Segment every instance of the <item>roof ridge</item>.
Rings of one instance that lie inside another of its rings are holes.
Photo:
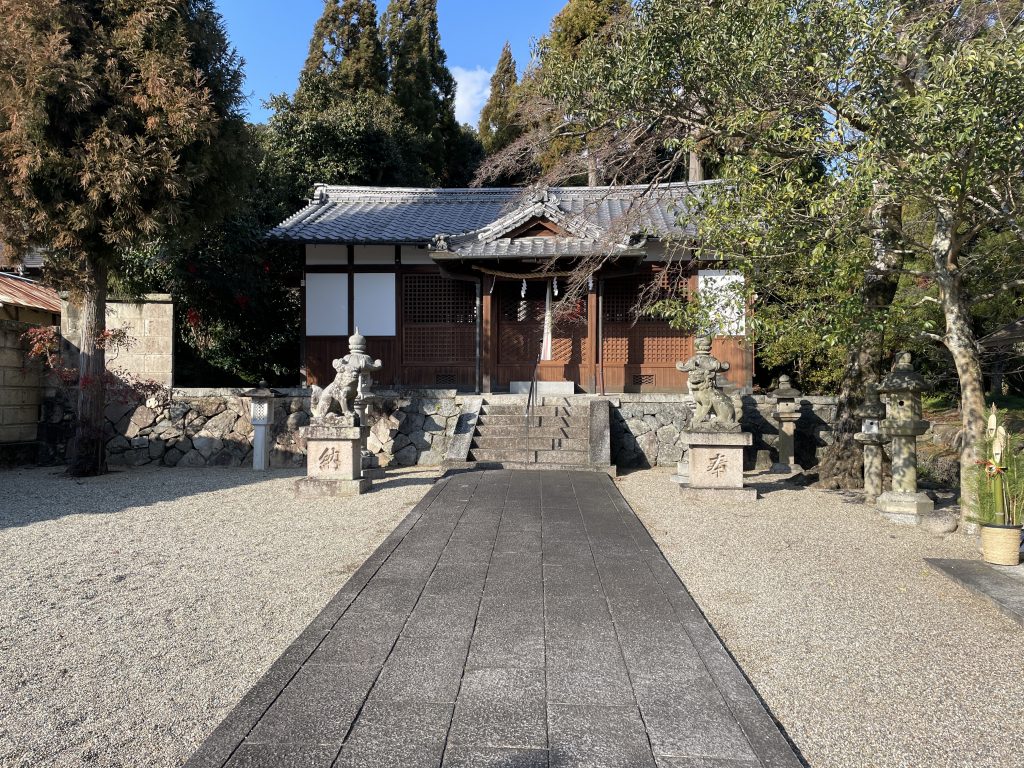
[[[717,185],[723,183],[719,178],[695,182],[669,182],[658,184],[613,185],[597,186],[485,187],[396,187],[345,185],[315,184],[313,188],[322,190],[328,194],[379,195],[411,196],[416,195],[432,195],[448,197],[463,195],[476,197],[491,196],[526,195],[537,189],[547,189],[556,194],[582,194],[593,195],[620,192],[634,193],[641,190],[681,190],[697,187]]]

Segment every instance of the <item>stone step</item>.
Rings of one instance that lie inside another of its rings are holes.
[[[589,463],[589,449],[578,450],[558,449],[556,450],[540,450],[536,452],[536,461],[540,464],[558,464],[585,465]]]
[[[481,413],[488,415],[512,415],[524,417],[526,412],[525,405],[507,404],[498,404],[494,405],[486,404],[482,406]],[[535,405],[530,411],[533,416],[560,416],[571,417],[573,413],[573,409],[560,405]]]
[[[508,414],[481,414],[477,422],[478,426],[515,426],[523,428],[528,424],[532,427],[589,427],[589,415],[570,418],[559,416],[536,416],[529,418],[521,414],[516,415]]]
[[[583,426],[552,426],[532,426],[529,430],[530,438],[570,438],[584,440],[589,440],[589,425]],[[477,425],[476,434],[482,437],[496,437],[506,439],[525,438],[527,431],[524,425],[520,424],[509,425],[501,424]]]
[[[589,440],[584,438],[571,438],[558,436],[540,437],[531,431],[529,439],[530,448],[536,450],[555,450],[562,449],[580,451],[589,451]],[[488,449],[508,449],[521,450],[525,448],[525,440],[522,433],[512,436],[499,436],[483,435],[474,437],[471,448]]]
[[[469,461],[486,461],[501,462],[505,461],[544,464],[559,464],[575,466],[586,466],[589,462],[589,451],[551,450],[514,450],[510,448],[494,449],[470,448]]]
[[[521,461],[478,461],[471,458],[466,462],[453,463],[444,465],[448,472],[464,472],[468,470],[498,469],[517,470],[533,470],[542,469],[546,471],[558,471],[605,472],[613,478],[617,476],[617,468],[614,464],[609,466],[562,464],[544,464],[528,463]]]

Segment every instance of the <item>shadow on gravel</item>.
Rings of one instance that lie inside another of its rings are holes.
[[[0,529],[23,526],[77,514],[115,514],[126,509],[182,499],[190,496],[245,487],[289,477],[301,477],[305,472],[300,469],[280,469],[257,474],[250,468],[218,468],[186,469],[161,467],[126,469],[114,468],[108,474],[97,477],[75,478],[66,475],[62,467],[0,470]]]

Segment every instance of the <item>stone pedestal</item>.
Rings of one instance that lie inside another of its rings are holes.
[[[802,472],[803,468],[795,462],[795,440],[796,422],[801,418],[801,408],[798,402],[779,402],[775,410],[772,414],[778,424],[778,461],[770,468],[771,473],[790,474]]]
[[[362,476],[361,429],[354,424],[355,419],[338,418],[328,422],[313,422],[307,430],[307,477],[296,481],[296,489],[300,494],[322,496],[348,496],[362,494],[370,490],[371,480]]]
[[[929,422],[921,420],[895,421],[886,419],[881,424],[881,433],[883,437],[891,438],[892,478],[891,490],[878,495],[876,506],[883,516],[897,523],[917,525],[922,515],[930,514],[934,509],[934,502],[924,493],[917,490],[917,461],[916,438],[927,430]]]
[[[744,501],[755,501],[758,493],[752,488],[743,488],[743,449],[753,444],[751,433],[737,431],[719,432],[685,432],[682,439],[688,446],[688,476],[677,475],[672,478],[684,491],[697,492],[703,496],[718,498],[727,498]]]
[[[874,504],[883,492],[883,464],[884,454],[882,446],[885,441],[878,432],[859,432],[854,435],[854,439],[863,445],[863,460],[864,464],[863,471],[865,498],[865,503]]]
[[[921,418],[921,393],[931,388],[912,367],[909,353],[899,353],[893,371],[884,378],[878,392],[886,396],[886,419],[881,422],[879,432],[883,438],[891,439],[892,479],[891,490],[878,496],[876,506],[883,516],[897,523],[919,525],[922,516],[934,511],[934,504],[928,496],[917,489],[917,437],[927,431],[930,423]]]

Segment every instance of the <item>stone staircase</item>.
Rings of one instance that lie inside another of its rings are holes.
[[[550,469],[579,469],[609,471],[607,460],[595,464],[592,458],[592,414],[595,404],[594,398],[543,397],[534,406],[528,423],[525,415],[526,397],[492,396],[482,400],[466,461],[515,468],[526,466]],[[606,418],[598,429],[608,429]],[[596,401],[606,409],[607,401]]]

